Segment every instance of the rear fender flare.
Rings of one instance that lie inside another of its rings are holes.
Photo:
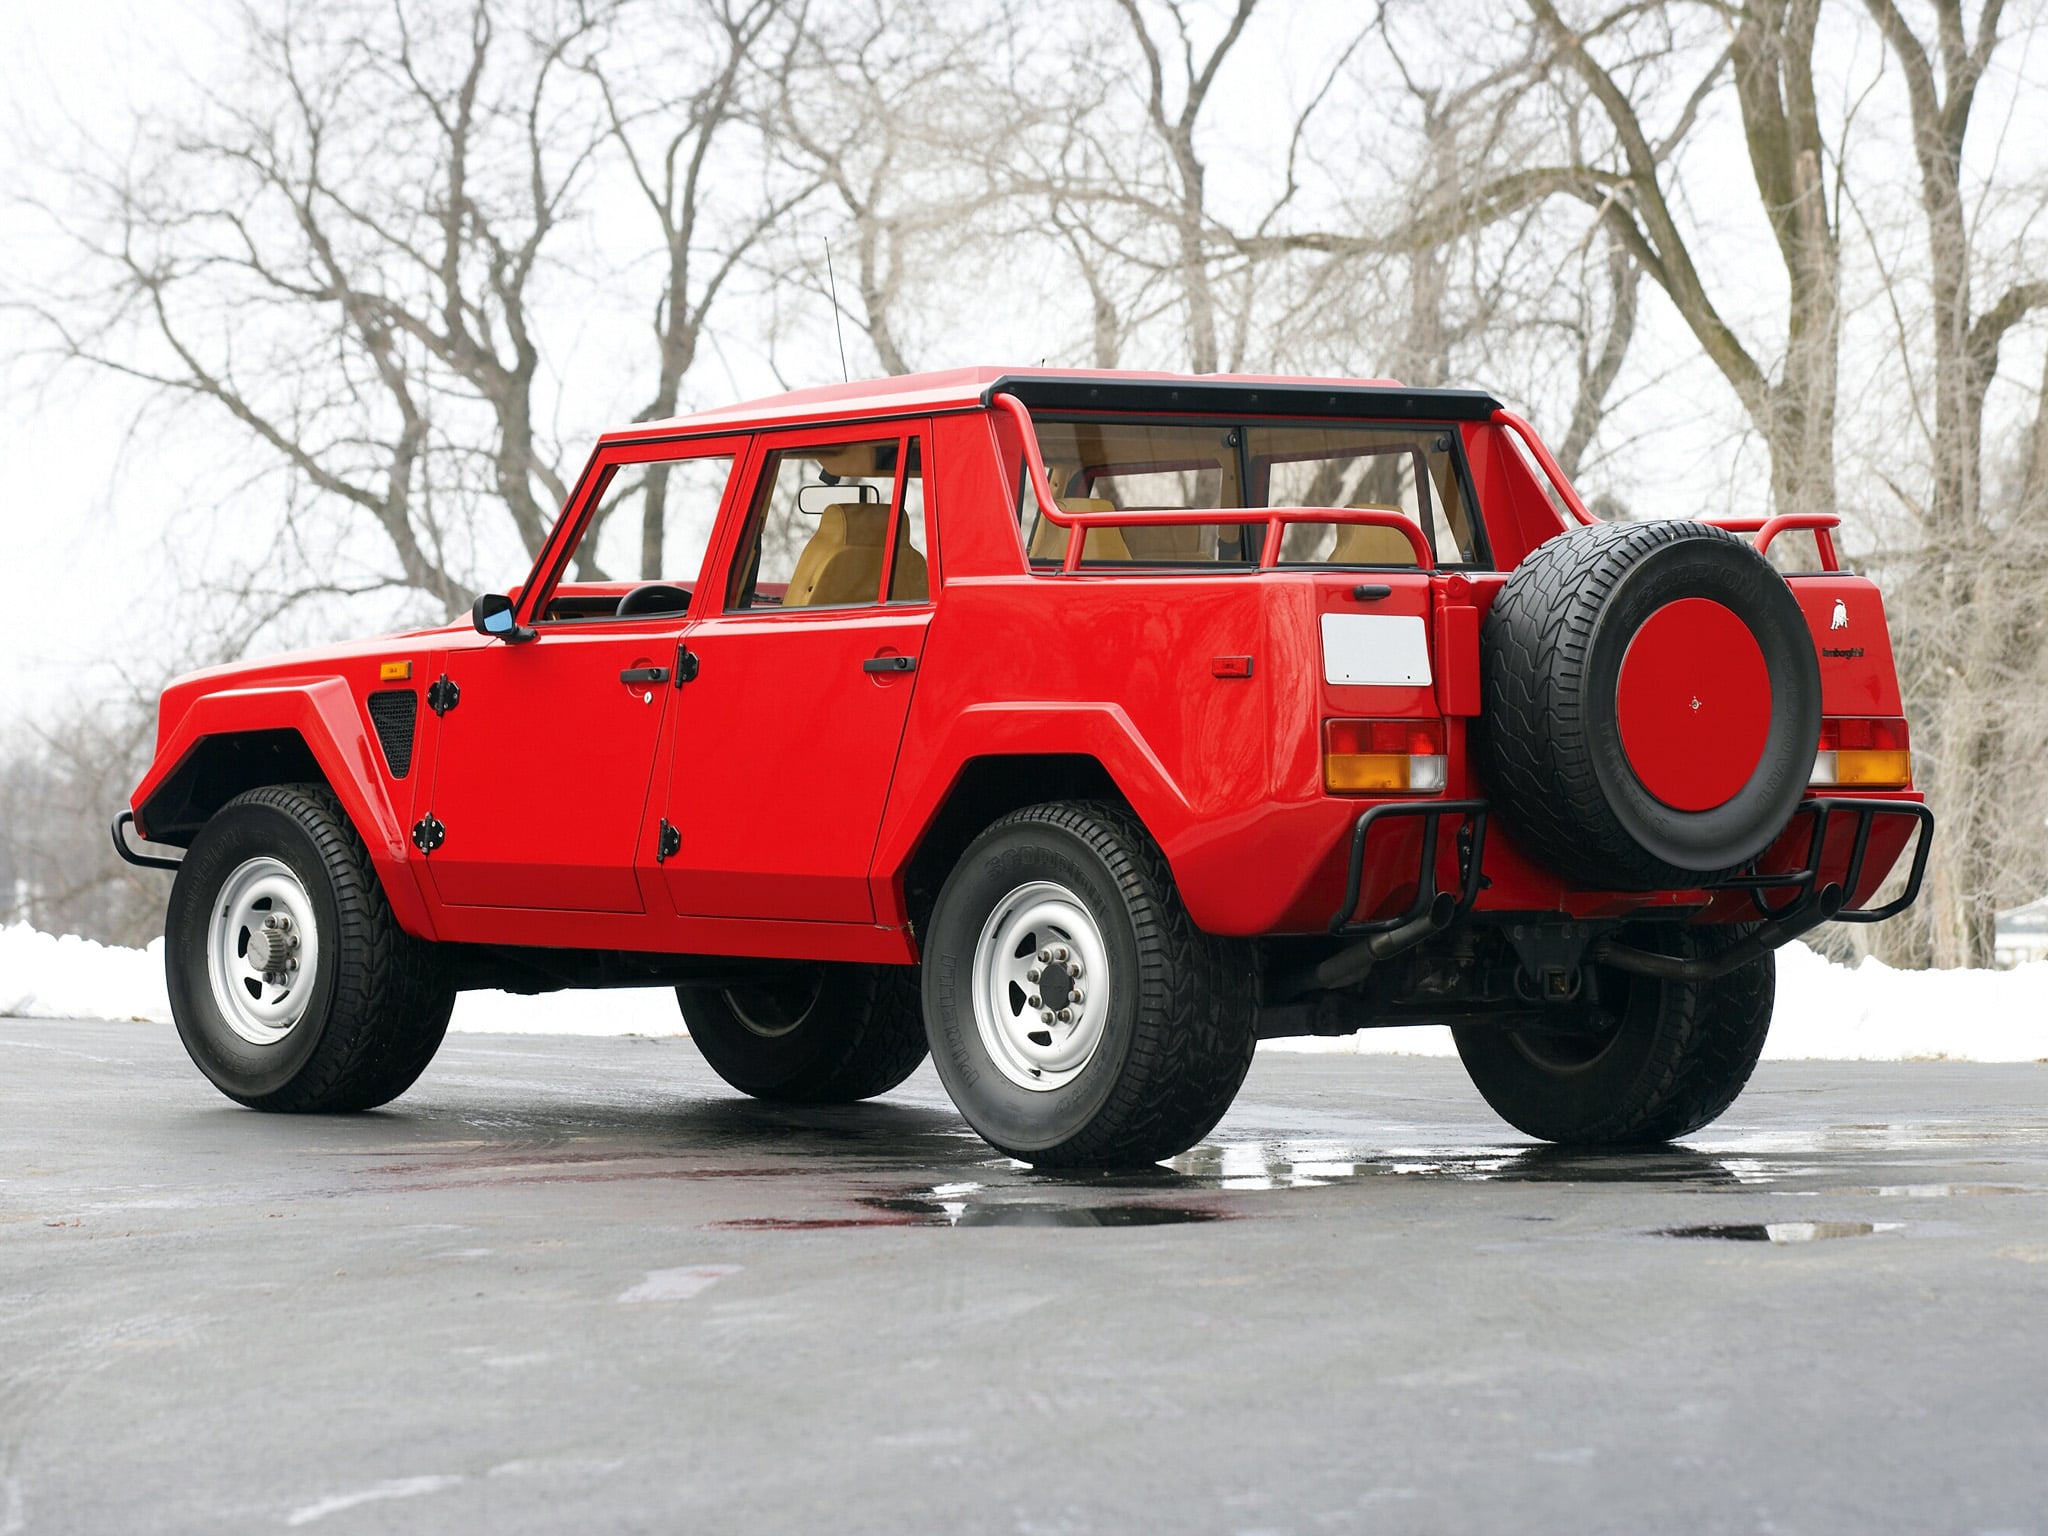
[[[905,874],[971,760],[995,757],[1088,757],[1098,762],[1172,864],[1176,847],[1197,819],[1182,788],[1119,704],[1091,703],[1002,703],[970,706],[956,714],[941,737],[913,763],[899,762],[870,873],[878,921],[896,927],[908,922]]]
[[[138,834],[148,835],[148,803],[207,740],[260,731],[293,730],[303,741],[366,847],[397,920],[410,935],[435,938],[431,914],[409,860],[405,808],[392,804],[378,752],[347,682],[337,677],[312,682],[222,691],[200,697],[161,741],[150,771],[131,797]]]

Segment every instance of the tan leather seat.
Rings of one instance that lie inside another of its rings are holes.
[[[1406,536],[1396,529],[1353,524],[1339,525],[1336,543],[1327,561],[1332,564],[1417,566],[1414,547]],[[1355,504],[1350,510],[1398,511],[1399,509],[1370,504]]]
[[[1121,528],[1095,528],[1088,533],[1083,560],[1128,561],[1133,557]],[[1069,545],[1069,530],[1041,516],[1033,533],[1030,550],[1031,559],[1062,560]],[[1056,498],[1061,511],[1082,513],[1115,511],[1114,503],[1106,499],[1073,497]]]
[[[1126,531],[1126,541],[1133,559],[1169,562],[1197,562],[1213,560],[1215,527],[1191,524],[1131,528]]]
[[[871,603],[878,600],[884,544],[887,536],[889,507],[874,503],[834,503],[821,510],[819,527],[799,556],[782,603],[783,608]]]

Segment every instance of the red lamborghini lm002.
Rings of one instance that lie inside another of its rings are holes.
[[[1838,566],[1829,517],[1597,523],[1528,426],[1480,392],[1370,382],[973,369],[802,391],[603,437],[524,583],[477,600],[471,622],[197,673],[165,690],[155,760],[114,829],[127,856],[175,864],[166,957],[177,1027],[200,1070],[239,1103],[286,1112],[361,1110],[401,1095],[434,1056],[458,989],[674,985],[690,1036],[727,1083],[768,1100],[845,1103],[888,1092],[930,1055],[965,1120],[998,1149],[1039,1165],[1141,1164],[1187,1149],[1224,1115],[1260,1038],[1444,1022],[1484,1098],[1530,1136],[1596,1146],[1683,1137],[1725,1111],[1757,1062],[1772,1012],[1775,948],[1824,920],[1877,920],[1914,899],[1929,846],[1879,591]],[[621,528],[643,582],[601,580]],[[1913,845],[1904,881],[1877,889]]]

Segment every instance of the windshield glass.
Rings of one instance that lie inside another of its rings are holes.
[[[1264,507],[1371,508],[1395,512],[1422,530],[1440,565],[1476,565],[1483,559],[1464,489],[1455,430],[1447,426],[1359,424],[1247,424],[1033,418],[1054,496],[1064,511],[1245,509]],[[1094,530],[1087,536],[1083,564],[1256,564],[1264,525],[1219,518],[1215,523]],[[1289,529],[1280,553],[1283,564],[1415,566],[1414,552],[1405,536],[1391,528],[1304,522]],[[1033,565],[1057,564],[1066,552],[1068,531],[1041,516],[1020,469],[1018,515]]]

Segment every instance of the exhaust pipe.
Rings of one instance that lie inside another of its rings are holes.
[[[1458,914],[1457,896],[1447,891],[1437,893],[1426,912],[1404,925],[1371,936],[1322,961],[1311,971],[1299,991],[1342,988],[1362,980],[1378,962],[1390,958],[1450,926]]]

